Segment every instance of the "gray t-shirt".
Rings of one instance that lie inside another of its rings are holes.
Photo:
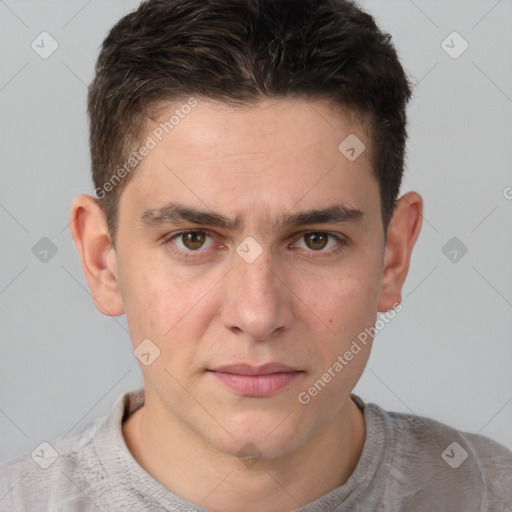
[[[376,511],[381,512],[512,512],[512,452],[488,438],[462,432],[427,418],[386,411],[374,404],[366,404],[353,394],[354,399],[364,412],[367,434],[362,454],[354,472],[342,486],[297,510],[312,512]],[[207,512],[205,508],[179,498],[156,481],[137,463],[126,446],[121,429],[122,421],[144,403],[143,388],[120,396],[108,415],[69,435],[42,445],[31,454],[17,457],[0,465],[0,512],[28,511],[33,512],[117,512],[156,511]]]

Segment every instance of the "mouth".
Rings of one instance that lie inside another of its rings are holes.
[[[260,366],[255,366],[244,364],[222,366],[217,368],[208,370],[212,376],[238,394],[249,397],[266,397],[271,396],[282,390],[290,385],[305,372],[280,363],[271,363]]]

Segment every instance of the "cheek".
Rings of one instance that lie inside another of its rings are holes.
[[[125,266],[120,274],[120,287],[128,323],[135,343],[137,338],[159,338],[172,327],[174,318],[180,314],[180,305],[184,302],[178,299],[175,287],[161,270],[150,261],[145,261],[134,258]]]
[[[370,327],[374,326],[377,317],[378,305],[378,266],[372,266],[367,262],[358,272],[355,268],[341,277],[330,281],[323,299],[316,302],[318,315],[329,329],[327,336],[316,346],[318,361],[315,372],[317,378],[322,374],[330,369],[335,375],[331,389],[348,389],[357,382],[367,362],[371,347]],[[336,368],[332,366],[338,361]],[[325,379],[330,379],[328,374]],[[340,363],[338,357],[342,358]]]
[[[322,391],[322,397],[317,403],[318,407],[322,402],[326,408],[334,410],[339,404],[340,397],[348,395],[359,379],[367,363],[371,348],[371,340],[369,328],[374,325],[377,314],[377,304],[378,300],[376,287],[365,279],[361,279],[353,275],[336,280],[331,283],[331,293],[318,307],[323,309],[323,316],[328,327],[329,331],[327,335],[315,341],[316,360],[309,384],[313,393]],[[324,385],[327,390],[323,392]]]
[[[185,272],[164,262],[147,259],[139,263],[134,259],[133,263],[125,269],[122,279],[122,291],[128,323],[134,340],[148,338],[152,339],[162,347],[172,345],[175,339],[192,339],[210,320],[215,311],[215,284],[219,278],[215,275],[201,275],[197,272]]]
[[[310,303],[315,304],[319,311],[323,312],[322,317],[329,326],[357,324],[363,324],[376,316],[378,307],[378,299],[380,291],[380,277],[382,269],[381,255],[383,250],[378,245],[379,240],[376,235],[371,243],[360,242],[352,247],[340,261],[339,265],[322,269],[316,269],[313,274],[305,272],[301,275],[304,297],[309,297]]]
[[[337,279],[331,280],[329,290],[321,304],[322,316],[327,319],[326,323],[335,335],[339,335],[345,341],[347,337],[356,336],[362,330],[375,322],[378,303],[378,284],[356,275],[352,275]]]

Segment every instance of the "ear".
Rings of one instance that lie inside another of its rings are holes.
[[[124,313],[124,309],[118,284],[117,263],[117,256],[112,246],[104,214],[97,199],[85,194],[77,197],[72,203],[70,218],[70,227],[73,239],[79,253],[83,270],[89,285],[96,308],[103,314],[109,316],[118,316]]]
[[[385,312],[397,306],[402,300],[402,287],[408,272],[412,250],[421,230],[423,214],[423,201],[421,196],[415,192],[409,192],[400,198],[396,207],[388,228],[388,234],[385,246],[384,262],[381,283],[381,291],[378,306],[378,312]]]

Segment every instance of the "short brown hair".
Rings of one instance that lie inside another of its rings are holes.
[[[402,179],[406,138],[406,106],[411,94],[411,88],[391,41],[391,36],[380,31],[373,18],[349,0],[147,0],[116,24],[103,42],[88,96],[92,174],[99,201],[105,215],[114,247],[118,223],[119,195],[132,175],[123,171],[121,183],[104,187],[141,143],[147,124],[159,104],[195,96],[236,105],[249,105],[265,98],[301,96],[313,99],[323,99],[367,118],[372,144],[372,166],[380,188],[382,219],[386,231],[395,207]]]

